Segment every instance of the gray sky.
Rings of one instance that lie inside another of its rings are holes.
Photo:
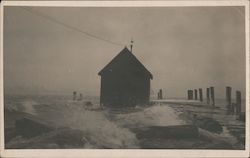
[[[97,74],[103,67],[129,43],[132,36],[135,42],[133,52],[137,57],[154,76],[151,87],[154,91],[162,87],[166,97],[186,97],[186,90],[197,88],[215,87],[215,92],[218,97],[224,97],[225,86],[230,85],[235,90],[245,91],[245,60],[244,7],[185,7],[113,8],[79,8],[34,7],[30,9],[46,15],[64,23],[105,39],[124,44],[124,46],[120,46],[94,39],[44,18],[31,13],[19,7],[5,7],[4,24],[4,81],[6,93],[61,94],[70,93],[74,90],[91,95],[99,95],[100,87],[100,78]]]

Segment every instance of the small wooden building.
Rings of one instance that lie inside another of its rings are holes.
[[[153,75],[149,72],[137,58],[126,47],[97,74],[101,76],[101,92],[100,101],[101,105],[115,107],[134,106],[138,104],[146,104],[149,102],[150,92],[150,80],[153,79]]]

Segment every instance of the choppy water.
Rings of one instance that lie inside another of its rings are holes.
[[[139,107],[134,109],[112,110],[97,111],[93,110],[89,110],[84,107],[85,102],[90,101],[93,103],[92,109],[98,109],[98,98],[92,97],[86,97],[80,102],[71,101],[71,98],[66,96],[7,96],[5,99],[5,108],[11,111],[19,111],[28,113],[47,121],[53,122],[54,126],[67,127],[80,130],[84,132],[88,135],[89,143],[84,147],[92,148],[105,146],[111,148],[138,148],[138,141],[134,133],[125,127],[132,126],[166,125],[177,124],[182,124],[183,122],[177,119],[177,117],[172,109],[168,107],[155,106],[146,108]],[[7,126],[11,126],[11,122],[5,125]],[[172,115],[166,115],[166,113],[170,113]],[[7,116],[8,119],[12,119]]]
[[[51,122],[51,125],[55,127],[68,127],[75,130],[79,130],[84,133],[84,137],[78,138],[86,142],[81,146],[77,146],[77,148],[141,148],[141,144],[136,135],[131,129],[145,127],[156,126],[182,125],[187,124],[185,120],[179,118],[184,109],[181,105],[180,108],[176,108],[164,105],[158,105],[121,109],[109,109],[99,110],[99,97],[84,97],[83,101],[75,102],[77,101],[72,101],[70,96],[58,96],[54,95],[48,96],[15,96],[5,96],[5,107],[11,114],[11,111],[19,111],[33,115],[42,120]],[[18,138],[14,138],[9,144],[10,148],[14,143],[14,146],[22,143],[29,145],[24,148],[32,148],[32,140],[25,140]],[[15,119],[15,117],[5,115],[5,128],[12,127]],[[90,102],[94,104],[91,108],[84,105],[86,102]],[[70,145],[64,148],[75,148],[75,146],[70,146]],[[59,147],[52,144],[52,148],[61,148]],[[228,134],[227,129],[224,130],[225,135]],[[35,139],[39,140],[44,138],[43,137]]]

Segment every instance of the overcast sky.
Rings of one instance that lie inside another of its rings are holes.
[[[33,12],[37,12],[96,36],[122,44],[116,45],[89,37],[81,33],[37,15],[19,7],[5,7],[4,18],[4,83],[6,93],[43,94],[71,94],[75,90],[84,94],[100,96],[100,78],[97,74],[107,63],[123,49],[125,45],[129,45],[130,39],[134,39],[133,53],[154,76],[151,86],[152,90],[156,92],[159,88],[163,88],[164,96],[169,97],[186,97],[186,89],[205,88],[211,86],[215,87],[216,96],[225,97],[225,86],[230,85],[235,90],[245,91],[245,60],[244,7],[187,7],[111,8],[79,8],[31,7]]]

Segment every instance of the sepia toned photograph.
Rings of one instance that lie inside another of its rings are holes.
[[[106,7],[96,6],[36,6],[3,6],[3,100],[4,150],[23,149],[150,149],[225,150],[245,150],[248,142],[246,134],[247,129],[246,122],[248,116],[246,112],[248,108],[247,75],[248,67],[247,63],[246,36],[246,11],[245,5],[225,6],[134,6]]]

